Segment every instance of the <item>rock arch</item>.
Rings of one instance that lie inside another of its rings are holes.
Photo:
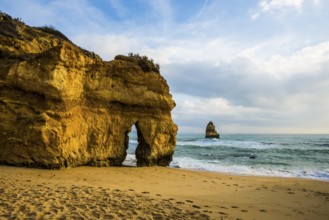
[[[8,33],[4,34],[0,33],[0,49],[6,51],[1,51],[0,86],[0,163],[18,165],[51,168],[57,168],[74,167],[82,165],[101,166],[121,166],[126,156],[127,132],[134,123],[138,131],[139,144],[136,154],[139,166],[147,166],[156,165],[167,166],[171,162],[176,142],[177,127],[171,117],[171,112],[175,105],[169,90],[166,80],[157,72],[140,68],[139,63],[123,56],[119,56],[113,61],[104,61],[93,53],[81,49],[67,40],[28,26],[1,13],[1,27],[9,26],[8,31],[15,31],[15,36],[20,35],[19,39],[9,37]]]
[[[136,127],[138,144],[136,148],[135,154],[137,162],[137,166],[151,166],[153,165],[168,166],[171,160],[172,160],[173,150],[171,146],[175,144],[175,136],[171,135],[171,132],[175,132],[177,130],[169,131],[164,128],[168,128],[164,123],[160,121],[155,121],[154,118],[151,122],[147,122],[145,119],[144,122],[137,121],[130,126],[125,132],[124,149],[124,157],[122,161],[123,162],[127,154],[127,150],[129,146],[129,134],[133,125]]]

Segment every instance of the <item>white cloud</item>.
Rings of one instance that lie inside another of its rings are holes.
[[[305,9],[306,7],[313,6],[317,6],[321,5],[322,1],[323,0],[262,0],[260,1],[259,1],[257,9],[252,12],[250,17],[252,20],[256,20],[258,18],[263,14],[269,14],[274,16],[278,18],[284,17],[288,15],[294,15],[297,11],[297,14],[301,14]]]
[[[192,59],[176,65],[168,62],[165,66],[165,72],[170,72],[166,75],[169,83],[174,82],[172,87],[177,106],[173,112],[174,118],[182,124],[190,132],[198,130],[192,129],[205,122],[211,120],[221,125],[220,129],[225,132],[233,132],[237,130],[244,132],[273,132],[320,133],[329,132],[327,125],[329,118],[326,113],[329,109],[329,99],[326,94],[329,94],[329,41],[303,46],[297,49],[289,49],[283,53],[281,48],[285,48],[294,42],[295,38],[288,38],[284,39],[273,39],[243,50],[236,54],[232,53],[223,61],[214,64],[215,59],[208,58],[208,62],[198,62],[192,53]],[[212,54],[210,47],[208,47],[208,53]],[[202,127],[197,132],[202,132]],[[216,47],[212,48],[217,51]]]
[[[224,121],[224,119],[233,118],[240,119],[246,118],[250,119],[251,115],[256,115],[262,110],[254,107],[246,107],[238,105],[234,105],[227,100],[223,98],[203,98],[185,94],[174,94],[174,98],[176,101],[177,105],[173,112],[173,117],[178,119],[189,123],[190,121],[208,119],[216,121],[216,120],[220,119]],[[262,120],[261,118],[257,117],[257,120]],[[190,119],[192,114],[194,119]]]
[[[259,4],[260,9],[263,11],[269,11],[271,12],[276,11],[280,11],[284,10],[288,8],[294,9],[298,11],[300,11],[302,8],[303,4],[303,0],[262,0]]]
[[[72,39],[74,42],[83,47],[96,52],[105,59],[111,59],[118,54],[126,54],[130,52],[144,54],[155,59],[155,61],[163,65],[175,63],[202,62],[212,64],[218,63],[219,61],[224,62],[233,58],[237,54],[239,49],[232,42],[219,38],[210,39],[204,38],[196,38],[192,37],[188,39],[174,39],[167,36],[160,36],[156,35],[152,32],[142,32],[140,33],[133,31],[120,34],[81,34]]]
[[[133,37],[129,34],[101,34],[103,35],[97,34],[85,34],[75,37],[73,40],[76,44],[82,47],[95,52],[101,56],[105,60],[112,60],[115,56],[119,54],[126,55],[131,52],[135,53],[140,51],[144,47],[148,47],[142,39]]]
[[[327,124],[329,117],[325,112],[329,107],[328,100],[324,100],[320,98],[322,100],[315,100],[314,95],[305,93],[286,97],[280,104],[283,106],[279,109],[247,107],[232,104],[228,100],[221,98],[199,98],[194,96],[179,94],[174,94],[174,98],[177,102],[177,106],[172,113],[174,121],[179,122],[179,133],[189,132],[196,133],[203,133],[206,125],[210,120],[214,122],[217,130],[221,133],[236,133],[237,131],[241,133],[322,133],[329,132]],[[317,105],[322,102],[324,105]]]
[[[251,18],[252,20],[256,20],[260,15],[261,14],[257,12],[253,14],[252,13]]]
[[[200,116],[204,115],[211,116],[226,116],[224,115],[237,116],[242,111],[246,112],[255,111],[255,109],[243,108],[245,107],[231,105],[228,100],[221,98],[200,98],[192,96],[185,94],[176,94],[175,99],[179,101],[176,108],[175,112],[178,112],[186,114],[190,114]]]
[[[252,61],[258,68],[262,70],[262,73],[266,73],[274,75],[280,77],[292,75],[297,74],[303,74],[306,72],[310,74],[320,71],[323,63],[329,62],[329,41],[323,42],[313,45],[303,47],[295,51],[289,52],[287,55],[279,51],[275,51],[275,47],[284,47],[289,41],[283,44],[284,45],[276,44],[274,40],[267,42],[245,50],[240,53],[240,56],[244,57]],[[266,55],[268,49],[269,44],[272,47],[274,47],[272,53]]]

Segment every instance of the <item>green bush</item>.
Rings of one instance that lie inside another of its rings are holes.
[[[154,59],[150,59],[146,56],[141,56],[137,53],[138,54],[129,53],[128,56],[129,57],[133,58],[142,69],[143,71],[148,72],[153,71],[158,73],[160,72],[160,68],[159,64],[155,64],[153,60]]]
[[[54,27],[50,25],[46,25],[41,27],[35,27],[38,29],[42,31],[53,35],[68,41],[71,42],[64,34],[59,31]]]

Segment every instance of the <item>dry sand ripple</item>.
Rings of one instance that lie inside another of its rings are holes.
[[[181,203],[177,203],[169,199],[156,200],[143,194],[134,193],[115,189],[108,189],[100,187],[80,186],[73,185],[69,187],[57,186],[53,186],[46,184],[41,185],[25,184],[19,187],[2,179],[0,190],[1,194],[0,203],[0,219],[142,219],[209,219],[209,216],[197,210],[192,211],[183,208]]]
[[[0,220],[5,219],[171,219],[263,219],[272,220],[297,219],[308,219],[327,220],[329,215],[329,182],[291,178],[280,178],[237,176],[158,167],[135,168],[131,167],[81,167],[63,170],[52,170],[32,169],[4,166],[0,166]]]

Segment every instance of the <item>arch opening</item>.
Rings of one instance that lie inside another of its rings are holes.
[[[138,144],[139,144],[138,139],[138,134],[136,126],[136,124],[134,124],[126,133],[125,147],[126,149],[126,155],[125,159],[122,164],[124,166],[137,166],[136,151]]]

